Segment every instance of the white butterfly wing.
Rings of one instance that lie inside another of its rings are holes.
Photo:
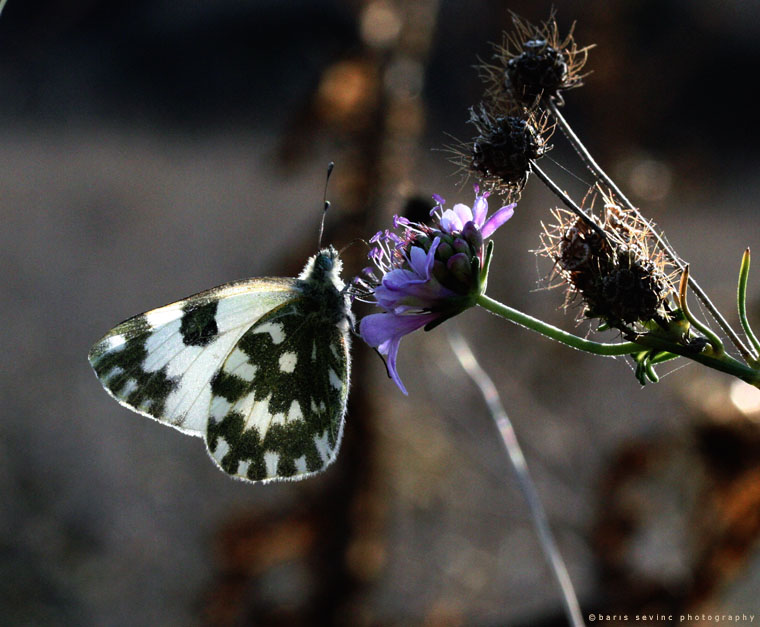
[[[190,435],[205,437],[212,395],[210,382],[242,336],[263,316],[274,308],[300,295],[293,279],[275,278],[255,278],[223,285],[129,319],[116,327],[92,347],[88,357],[93,369],[106,390],[121,404],[136,412],[174,427]]]
[[[233,477],[256,482],[302,478],[320,472],[335,459],[342,438],[350,374],[349,331],[353,317],[340,275],[341,265],[336,249],[329,247],[310,258],[298,279],[260,278],[230,283],[131,318],[113,329],[89,351],[89,360],[104,388],[121,404],[134,411],[174,427],[187,434],[204,438],[214,463]]]

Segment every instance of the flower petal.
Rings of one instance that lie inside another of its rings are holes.
[[[426,261],[425,273],[424,275],[426,279],[430,279],[432,269],[434,264],[435,258],[435,254],[441,242],[440,236],[436,236],[431,244],[427,254]]]
[[[441,229],[446,233],[450,234],[463,228],[463,223],[458,214],[451,209],[447,209],[441,214],[440,223]]]
[[[385,274],[382,279],[382,285],[385,289],[394,290],[403,289],[408,283],[419,282],[422,280],[415,272],[401,268],[397,268]]]
[[[408,262],[413,269],[396,268],[386,273],[374,290],[374,297],[379,306],[394,313],[401,313],[411,310],[430,310],[437,304],[451,297],[453,293],[448,289],[442,286],[432,275],[432,269],[435,262],[435,253],[440,243],[440,238],[436,236],[427,253],[420,247],[414,246],[410,248]]]
[[[472,220],[478,227],[482,227],[486,218],[488,210],[488,205],[487,194],[482,194],[484,195],[477,196],[472,209],[473,216]]]
[[[435,278],[428,281],[418,281],[405,285],[402,289],[392,290],[379,286],[375,289],[375,298],[379,306],[395,313],[402,313],[410,310],[427,311],[440,308],[450,299],[455,296],[454,292],[441,285]]]
[[[459,216],[462,226],[457,230],[461,230],[466,223],[473,220],[473,214],[472,209],[468,206],[462,203],[457,203],[452,210]]]
[[[400,337],[421,328],[438,316],[432,313],[401,315],[401,316],[390,313],[377,313],[365,316],[360,322],[360,335],[365,342],[372,347],[380,348],[382,344],[395,337]]]
[[[396,367],[396,360],[401,340],[403,336],[416,330],[435,320],[440,314],[427,313],[421,314],[397,315],[390,313],[379,313],[365,316],[360,322],[360,335],[367,344],[378,349],[381,354],[387,355],[388,359],[387,366],[391,377],[404,394],[408,394],[398,374]]]
[[[429,255],[420,246],[412,246],[409,251],[409,263],[412,268],[419,278],[426,279],[429,277]]]
[[[482,226],[481,233],[484,239],[487,238],[496,230],[512,217],[516,203],[515,203],[502,207],[491,216]]]
[[[398,350],[400,346],[401,336],[395,337],[385,343],[377,350],[382,354],[387,355],[388,359],[386,365],[390,376],[400,389],[404,395],[408,395],[406,388],[401,380],[396,367]]]

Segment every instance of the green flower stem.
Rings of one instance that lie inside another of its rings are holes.
[[[747,248],[742,258],[740,269],[737,297],[738,303],[738,310],[741,324],[745,334],[755,349],[758,354],[760,354],[760,342],[750,327],[747,315],[746,306],[747,287],[750,264],[750,249]]]
[[[555,340],[582,351],[603,356],[616,356],[633,354],[648,350],[670,353],[691,359],[708,367],[734,376],[760,389],[760,370],[751,367],[725,353],[717,354],[712,351],[699,352],[687,347],[651,333],[638,335],[635,342],[600,343],[576,336],[492,299],[483,293],[476,299],[476,304],[496,315]]]
[[[637,337],[637,345],[661,351],[666,351],[690,359],[715,370],[732,375],[760,389],[760,370],[747,365],[725,353],[716,354],[711,351],[698,352],[684,346],[672,342],[652,334],[645,334]]]
[[[677,358],[681,356],[667,351],[663,351],[658,353],[651,357],[650,362],[653,366],[661,363],[663,363]]]
[[[481,294],[475,303],[496,315],[555,340],[582,351],[598,355],[609,356],[615,356],[626,355],[646,350],[646,347],[634,342],[606,343],[595,342],[572,334],[492,299],[484,294]]]

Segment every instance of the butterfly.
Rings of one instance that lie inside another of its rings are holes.
[[[202,437],[213,461],[230,476],[253,482],[306,478],[322,470],[335,460],[343,433],[350,375],[350,332],[354,323],[350,299],[340,275],[342,263],[336,250],[331,245],[310,258],[298,278],[254,278],[226,284],[126,320],[107,333],[89,352],[89,361],[102,385],[112,397],[127,408],[193,436]]]

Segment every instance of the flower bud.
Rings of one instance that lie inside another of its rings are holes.
[[[417,237],[415,243],[416,245],[421,247],[425,252],[428,252],[433,241],[426,235],[422,234]]]
[[[460,291],[468,292],[477,281],[478,276],[473,276],[471,270],[472,270],[471,257],[464,253],[463,251],[452,256],[448,261],[446,265],[448,271],[453,279],[461,285]]]
[[[469,222],[462,228],[462,237],[464,238],[474,251],[480,250],[483,245],[483,237],[479,228],[473,222]]]
[[[459,237],[454,240],[452,247],[456,254],[463,254],[468,256],[472,256],[473,252],[468,244],[463,238]]]
[[[448,269],[445,261],[439,260],[441,259],[436,259],[433,264],[432,269],[432,275],[437,281],[443,285],[447,282],[448,274]]]
[[[454,253],[452,246],[446,241],[442,241],[439,245],[436,254],[436,258],[445,261],[449,259]]]

